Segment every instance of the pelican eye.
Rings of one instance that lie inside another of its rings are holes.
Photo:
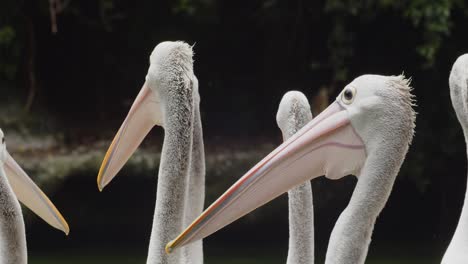
[[[3,137],[2,140],[2,144],[6,143],[5,142],[5,137]]]
[[[342,95],[342,99],[345,104],[351,104],[353,101],[356,94],[356,89],[353,87],[349,87],[345,89]]]

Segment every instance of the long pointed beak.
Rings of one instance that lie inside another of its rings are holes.
[[[353,173],[359,170],[365,160],[366,155],[364,143],[354,130],[350,122],[347,111],[336,101],[293,136],[278,147],[251,169],[210,206],[184,231],[174,240],[166,244],[166,252],[169,253],[176,248],[206,237],[250,212],[300,184],[311,179],[324,175],[330,178],[335,178]]]
[[[7,151],[4,167],[8,181],[19,201],[21,202],[53,227],[63,231],[67,236],[69,232],[69,226],[64,218],[50,200],[30,178],[11,156]]]
[[[161,118],[161,113],[157,111],[159,109],[159,103],[153,92],[146,83],[145,83],[133,104],[127,116],[113,140],[105,156],[99,171],[97,182],[99,190],[102,190],[116,175],[141,143],[152,127],[159,123]]]

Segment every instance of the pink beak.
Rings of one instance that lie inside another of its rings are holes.
[[[346,109],[339,102],[335,102],[292,137],[274,150],[250,170],[209,207],[184,231],[174,240],[167,244],[166,249],[168,253],[177,248],[187,244],[206,237],[298,185],[314,178],[325,175],[329,178],[335,179],[350,174],[356,174],[360,169],[366,158],[365,144],[353,128]]]
[[[49,199],[18,164],[7,151],[3,169],[0,168],[0,173],[4,172],[12,189],[18,200],[49,224],[55,228],[61,230],[68,235],[70,229],[65,219]]]
[[[152,128],[156,125],[162,123],[161,119],[161,115],[158,98],[145,82],[131,108],[126,118],[122,124],[111,144],[105,156],[99,171],[97,182],[99,190],[101,190],[113,179],[135,151]]]

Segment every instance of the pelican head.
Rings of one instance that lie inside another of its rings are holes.
[[[194,80],[192,55],[193,57],[192,47],[183,42],[162,42],[156,46],[150,56],[150,65],[144,83],[127,116],[116,135],[103,160],[97,179],[98,188],[102,190],[117,174],[140,144],[144,138],[155,125],[164,127],[167,121],[166,112],[176,106],[180,108],[189,107],[181,98],[185,98],[182,93],[192,93],[187,89],[181,89],[181,87],[186,87]]]
[[[69,232],[69,227],[66,221],[50,200],[30,178],[26,173],[17,163],[8,152],[6,146],[6,140],[3,132],[0,128],[0,177],[6,177],[17,199],[39,216],[50,225],[62,231],[67,235]]]
[[[453,106],[456,113],[459,121],[462,125],[463,129],[468,129],[468,77],[468,54],[464,54],[457,59],[453,66],[449,79],[451,100],[452,100]]]
[[[402,76],[362,75],[347,85],[331,105],[289,139],[274,150],[250,170],[209,207],[184,231],[174,240],[168,243],[166,247],[167,252],[191,242],[201,239],[211,234],[294,187],[304,182],[323,175],[331,179],[338,179],[350,174],[357,176],[360,181],[364,170],[389,167],[374,163],[378,155],[385,152],[390,166],[398,167],[395,176],[405,156],[413,136],[415,115],[409,81]]]
[[[452,68],[449,79],[450,93],[453,106],[464,133],[466,143],[468,139],[468,54],[464,54],[457,59]],[[441,263],[443,264],[454,263],[464,263],[468,258],[468,251],[466,250],[468,246],[468,242],[466,238],[466,229],[468,222],[468,191],[467,193],[459,221],[457,227],[450,243],[445,253]]]
[[[311,120],[312,116],[309,103],[307,99],[304,94],[298,91],[288,91],[283,97],[279,105],[277,114],[276,119],[278,126],[281,130],[284,138],[288,137],[296,133],[296,124],[300,120]],[[301,124],[303,124],[307,121],[305,121]]]

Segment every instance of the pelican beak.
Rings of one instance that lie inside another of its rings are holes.
[[[149,86],[145,83],[140,91],[129,112],[113,140],[107,152],[101,165],[97,179],[98,187],[100,191],[113,179],[137,148],[151,129],[152,127],[161,122],[161,114],[159,104],[159,100]]]
[[[210,206],[184,231],[174,240],[166,244],[166,252],[169,253],[179,247],[206,237],[250,212],[300,184],[317,177],[324,175],[330,178],[336,178],[358,172],[365,160],[366,156],[364,143],[354,130],[351,124],[348,111],[337,102],[335,102],[293,136],[278,147],[251,169]]]
[[[7,151],[4,165],[5,173],[9,183],[18,200],[49,224],[57,229],[61,230],[68,235],[69,231],[69,226],[64,218],[45,194],[41,190],[30,178],[26,173],[9,154]]]

